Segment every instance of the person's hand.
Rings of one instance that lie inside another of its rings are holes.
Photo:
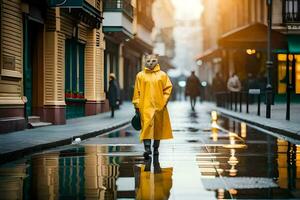
[[[116,102],[116,105],[119,105],[120,103],[118,99]]]

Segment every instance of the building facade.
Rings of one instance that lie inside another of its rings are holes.
[[[151,55],[153,48],[151,34],[154,24],[152,17],[152,8],[153,0],[136,0],[132,2],[134,9],[133,32],[134,37],[128,41],[125,41],[123,47],[123,75],[122,79],[123,97],[126,100],[130,100],[132,99],[135,80],[135,77],[138,72],[142,70],[143,64],[143,57],[146,53]]]
[[[161,69],[165,71],[174,67],[171,62],[175,55],[175,42],[173,37],[172,37],[175,24],[174,13],[174,7],[170,0],[155,0],[153,4],[152,13],[155,26],[154,26],[152,35],[153,39],[154,53],[159,54],[159,61],[161,65]]]
[[[104,2],[104,20],[103,29],[105,36],[106,47],[105,51],[104,66],[104,80],[105,92],[107,92],[109,85],[109,74],[114,73],[118,81],[122,97],[124,87],[123,84],[124,50],[124,42],[129,40],[133,38],[133,31],[134,9],[131,0],[109,0]]]
[[[105,81],[105,89],[108,90],[109,74],[114,73],[117,77],[121,93],[121,100],[131,100],[133,91],[135,76],[142,68],[142,58],[144,53],[152,53],[152,45],[151,32],[154,25],[152,18],[152,6],[153,0],[123,0],[119,1],[115,0],[110,0],[104,2],[104,29],[106,46],[105,55],[105,71],[104,75]]]
[[[0,132],[6,132],[24,129],[27,125],[27,119],[33,119],[54,124],[64,124],[68,118],[97,114],[104,110],[103,104],[105,99],[103,74],[104,50],[104,37],[101,26],[102,20],[102,0],[70,1],[61,2],[54,0],[43,1],[31,0],[3,0],[1,4],[1,69],[0,92]]]
[[[258,88],[265,89],[266,80],[267,28],[267,1],[247,0],[242,1],[234,0],[228,0],[225,5],[219,0],[205,1],[203,1],[205,9],[202,20],[204,40],[204,51],[197,58],[200,69],[204,74],[202,79],[206,79],[210,85],[216,73],[220,72],[226,81],[231,73],[236,73],[245,84],[250,74],[259,82]],[[277,99],[280,100],[281,94],[285,93],[286,89],[285,76],[286,78],[286,58],[288,52],[290,61],[290,83],[293,88],[293,93],[299,93],[300,82],[296,82],[300,76],[297,72],[298,64],[298,50],[296,47],[299,43],[297,36],[300,30],[296,23],[299,23],[299,0],[273,0],[272,13],[272,55],[274,63],[272,70],[272,82]],[[244,83],[244,89],[248,88]]]

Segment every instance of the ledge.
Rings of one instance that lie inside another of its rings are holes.
[[[1,72],[1,76],[10,77],[20,79],[22,79],[23,76],[21,75],[23,74],[17,71],[11,70],[2,69]]]

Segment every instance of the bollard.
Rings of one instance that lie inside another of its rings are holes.
[[[234,96],[235,106],[235,111],[237,111],[237,92],[234,92]]]
[[[246,98],[246,113],[249,113],[249,94],[247,91]]]
[[[260,108],[261,100],[261,96],[262,95],[258,94],[258,102],[257,115],[260,116]]]
[[[234,109],[233,108],[233,104],[232,106],[233,102],[233,96],[231,91],[230,94],[230,110]]]
[[[242,97],[243,93],[242,92],[238,93],[241,95],[239,95],[240,107],[240,112],[242,112]]]

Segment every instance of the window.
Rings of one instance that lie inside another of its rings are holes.
[[[292,86],[295,87],[295,92],[296,94],[300,94],[300,55],[289,55],[289,81]],[[286,91],[286,79],[287,81],[286,72],[286,60],[287,55],[285,54],[279,54],[277,55],[278,65],[278,93],[280,94],[284,94]],[[295,73],[293,73],[293,60],[295,63]]]
[[[65,74],[65,88],[66,92],[73,93],[80,93],[84,94],[84,45],[76,41],[71,39],[67,39],[65,43]]]
[[[100,47],[100,32],[97,32],[96,35],[96,46],[99,47]]]
[[[284,0],[283,3],[283,20],[285,23],[300,22],[300,0]]]

